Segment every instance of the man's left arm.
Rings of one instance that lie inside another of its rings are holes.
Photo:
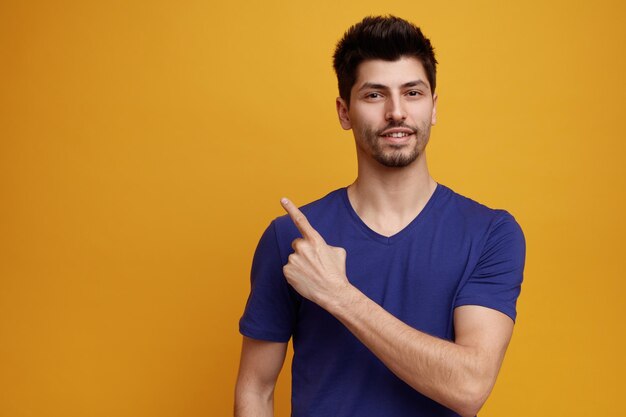
[[[471,305],[457,307],[454,312],[455,342],[450,342],[421,332],[400,321],[349,283],[345,271],[346,253],[344,249],[329,246],[308,222],[305,216],[289,200],[283,199],[282,203],[303,236],[292,243],[294,250],[283,270],[288,282],[304,297],[319,305],[338,319],[396,375],[419,392],[464,416],[475,416],[486,400],[493,387],[512,334],[513,322],[511,318],[497,310]]]
[[[464,306],[456,308],[454,314],[455,342],[444,340],[419,331],[405,324],[352,286],[336,296],[336,301],[326,309],[337,318],[396,375],[419,392],[464,416],[475,416],[486,400],[493,387],[512,333],[513,321],[507,316],[495,310],[477,306]]]

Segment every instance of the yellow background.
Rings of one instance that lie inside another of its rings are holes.
[[[0,417],[87,416],[230,416],[240,343],[237,324],[247,296],[250,259],[262,231],[282,210],[277,202],[284,194],[302,205],[354,180],[355,160],[351,133],[340,130],[335,113],[336,82],[331,67],[332,48],[346,28],[368,14],[393,13],[416,22],[434,42],[439,62],[439,117],[429,145],[430,168],[437,181],[488,205],[508,209],[523,226],[528,244],[527,265],[515,333],[496,388],[480,416],[613,416],[623,412],[624,340],[625,205],[626,191],[624,113],[626,107],[625,6],[619,1],[430,2],[416,1],[265,1],[261,2],[161,1],[1,1],[0,6]],[[284,372],[277,391],[277,416],[288,416],[289,376]]]

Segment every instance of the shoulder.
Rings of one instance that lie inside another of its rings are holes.
[[[442,189],[442,196],[438,212],[443,216],[446,216],[448,221],[452,221],[458,224],[462,224],[471,229],[475,228],[489,233],[490,235],[494,230],[509,229],[518,229],[521,234],[521,228],[512,214],[507,210],[500,208],[493,208],[462,195],[443,185],[439,184]]]
[[[513,215],[506,210],[498,208],[492,208],[449,190],[449,199],[445,209],[451,213],[448,220],[458,228],[462,228],[471,235],[481,250],[479,265],[493,265],[505,263],[515,268],[523,268],[526,246],[524,234],[521,227]]]

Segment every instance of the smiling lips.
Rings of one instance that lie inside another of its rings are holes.
[[[391,133],[383,135],[383,136],[397,138],[405,137],[410,135],[410,133],[404,132],[393,132],[395,133]]]
[[[403,139],[412,135],[415,133],[412,129],[406,128],[394,128],[388,129],[383,131],[380,135],[386,139],[390,140],[394,142],[401,142]]]

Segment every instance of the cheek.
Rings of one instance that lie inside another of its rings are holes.
[[[384,120],[384,107],[371,104],[365,106],[354,106],[350,112],[350,116],[351,120],[356,122],[360,124],[369,124],[378,123],[381,119]]]

